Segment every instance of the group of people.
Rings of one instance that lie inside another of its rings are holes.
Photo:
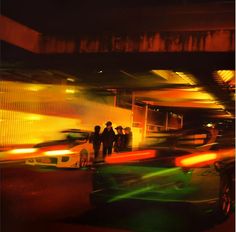
[[[100,150],[102,143],[102,150],[103,158],[104,158],[112,153],[112,149],[114,148],[114,152],[118,152],[131,151],[132,149],[132,135],[131,128],[129,127],[124,128],[121,126],[116,127],[115,129],[117,130],[117,134],[116,135],[112,127],[112,123],[113,122],[109,121],[105,124],[106,126],[102,133],[100,133],[101,128],[99,125],[95,126],[94,131],[91,136],[90,139],[90,143],[94,144],[93,145],[95,159],[96,161],[99,156]]]

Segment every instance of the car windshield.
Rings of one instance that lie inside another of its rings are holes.
[[[73,140],[87,140],[89,136],[89,133],[87,132],[69,132],[66,137],[68,138],[66,139]]]

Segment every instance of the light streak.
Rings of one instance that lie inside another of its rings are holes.
[[[141,193],[143,193],[151,190],[154,189],[154,186],[150,186],[136,190],[126,193],[119,195],[114,197],[108,201],[109,203],[120,200],[128,198],[132,196],[137,195]]]
[[[73,154],[74,152],[70,150],[54,150],[50,151],[46,151],[42,153],[47,156],[51,156],[66,155]]]
[[[187,167],[203,163],[209,163],[217,159],[217,154],[215,153],[207,153],[205,154],[193,155],[181,157],[176,158],[176,165],[178,166]]]
[[[20,149],[15,149],[8,151],[8,153],[13,154],[25,154],[34,153],[39,149],[33,148],[22,148]]]
[[[162,175],[167,174],[173,173],[178,171],[181,169],[178,167],[176,168],[170,168],[163,170],[158,170],[160,171],[150,173],[143,176],[142,175],[142,179],[145,179],[158,176]]]
[[[130,152],[119,154],[114,154],[110,156],[106,157],[105,161],[108,163],[119,163],[135,161],[142,159],[154,158],[156,153],[156,151],[154,150],[148,150],[144,151],[138,151]]]
[[[76,92],[75,91],[74,89],[66,89],[65,92],[68,93],[72,94]]]
[[[74,82],[76,80],[72,78],[67,78],[67,81]]]

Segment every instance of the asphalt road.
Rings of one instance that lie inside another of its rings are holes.
[[[97,209],[92,207],[89,202],[89,196],[92,186],[91,179],[92,175],[92,171],[88,170],[79,170],[38,168],[21,166],[14,166],[8,165],[8,167],[1,167],[1,232],[54,231],[61,231],[110,232],[135,231],[139,232],[190,231],[207,231],[216,232],[225,231],[229,232],[234,231],[234,227],[235,221],[234,214],[226,221],[220,224],[208,218],[200,216],[191,209],[178,205],[164,205],[142,204],[139,202],[124,202]]]

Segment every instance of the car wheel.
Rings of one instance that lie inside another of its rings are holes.
[[[221,220],[223,220],[227,218],[230,214],[232,210],[234,202],[233,197],[233,185],[230,176],[223,176],[221,179],[220,193],[219,198],[218,215],[218,219]]]

